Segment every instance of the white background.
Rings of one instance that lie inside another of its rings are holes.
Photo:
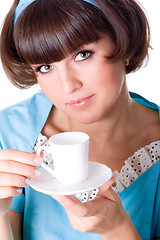
[[[148,65],[135,73],[130,74],[127,78],[128,86],[129,86],[129,90],[140,94],[145,97],[149,100],[155,102],[160,106],[160,72],[159,74],[160,66],[160,59],[159,61],[160,55],[160,0],[138,0],[144,7],[147,13],[149,20],[151,28],[151,34],[152,40],[151,44],[153,49],[150,53],[150,60]],[[1,64],[0,65],[0,109],[18,102],[32,95],[39,90],[38,86],[32,88],[28,90],[22,90],[18,89],[10,83],[3,71]],[[0,26],[1,26],[6,14],[10,8],[14,0],[6,0],[1,2],[0,13]]]

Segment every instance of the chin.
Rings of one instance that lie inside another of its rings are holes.
[[[78,123],[85,124],[91,124],[96,122],[101,119],[96,115],[97,116],[92,116],[91,114],[87,113],[86,115],[82,115],[82,114],[79,116],[74,117],[72,116]]]

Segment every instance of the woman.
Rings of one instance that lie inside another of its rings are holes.
[[[30,99],[4,110],[0,114],[1,127],[0,132],[1,145],[0,158],[1,162],[0,167],[0,224],[2,231],[2,239],[70,239],[156,239],[160,238],[160,183],[159,179],[160,167],[160,134],[159,107],[136,94],[128,92],[125,75],[140,68],[148,54],[149,42],[149,25],[142,9],[134,0],[126,1],[119,0],[115,1],[99,0],[95,1],[69,0],[53,0],[19,1],[15,0],[4,24],[1,37],[1,57],[4,68],[12,83],[21,88],[29,87],[38,82],[43,92],[35,95]],[[30,179],[38,176],[40,172],[36,167],[42,163],[42,158],[37,156],[35,152],[38,146],[46,143],[48,138],[57,133],[67,131],[81,131],[87,133],[90,137],[90,149],[89,160],[105,164],[111,168],[114,176],[110,181],[100,188],[97,197],[93,200],[83,204],[74,196],[48,196],[38,192],[29,187],[31,183]]]

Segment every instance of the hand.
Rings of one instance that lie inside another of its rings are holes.
[[[42,158],[33,153],[29,153],[16,150],[7,149],[3,149],[1,150],[0,151],[0,214],[5,214],[8,210],[10,206],[12,199],[13,196],[19,195],[22,191],[19,187],[26,187],[30,185],[30,181],[29,178],[32,177],[36,177],[39,175],[39,171],[35,167],[38,166],[42,163]]]
[[[127,214],[123,208],[121,202],[119,195],[115,193],[111,186],[114,182],[114,176],[106,184],[99,188],[99,192],[96,198],[89,202],[83,204],[76,198],[72,196],[51,196],[55,199],[66,209],[70,222],[73,228],[77,230],[82,232],[86,232],[97,233],[101,235],[106,234],[106,232],[114,231],[124,220]]]

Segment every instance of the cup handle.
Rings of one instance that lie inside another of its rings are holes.
[[[54,177],[56,177],[56,171],[52,169],[44,163],[44,160],[42,164],[41,163],[41,167],[42,167],[47,171]],[[36,153],[38,153],[36,154],[40,156],[41,151],[45,150],[46,151],[49,153],[50,153],[49,148],[51,147],[47,146],[41,146],[37,149]]]

